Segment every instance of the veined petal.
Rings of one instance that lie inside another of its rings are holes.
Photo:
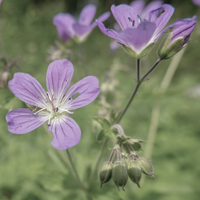
[[[18,134],[24,134],[29,132],[37,128],[42,125],[42,124],[48,120],[48,113],[43,111],[39,112],[37,115],[33,115],[31,111],[27,108],[22,108],[20,109],[16,109],[11,111],[6,115],[6,119],[8,124],[8,130],[13,133]]]
[[[142,12],[145,5],[145,1],[143,0],[135,0],[130,3],[131,8],[132,6],[136,12],[139,16],[141,16],[143,12]]]
[[[129,47],[134,50],[138,53],[140,53],[148,44],[148,43],[150,40],[156,29],[156,25],[155,24],[150,22],[145,21],[141,23],[140,24],[137,28],[132,28],[126,29],[126,30],[121,32],[118,37],[122,40],[123,40],[127,47]]]
[[[10,89],[13,93],[16,96],[21,100],[28,104],[42,108],[46,107],[46,93],[45,91],[39,82],[34,78],[28,74],[17,72],[19,73],[15,73],[13,79],[10,81],[9,81],[8,85]]]
[[[120,43],[121,43],[125,42],[121,40],[118,38],[118,33],[114,30],[105,28],[104,24],[100,22],[97,20],[96,21],[96,22],[102,33],[116,40]]]
[[[51,143],[52,146],[57,149],[66,150],[66,149],[76,145],[79,143],[81,136],[81,131],[77,123],[71,118],[67,116],[64,115],[58,118],[54,118],[51,123],[48,129],[50,131],[53,133],[54,137]]]
[[[145,8],[142,13],[141,17],[143,18],[150,12],[157,9],[162,6],[163,2],[164,1],[158,0],[154,1],[151,1]]]
[[[161,34],[159,34],[164,27],[168,22],[172,15],[174,11],[174,9],[171,5],[165,4],[163,6],[157,9],[152,11],[148,14],[147,15],[145,18],[145,20],[152,22],[156,24],[156,30],[154,34],[154,39],[155,41],[159,39],[160,36],[161,38]]]
[[[76,83],[67,91],[65,99],[62,101],[66,102],[63,106],[64,109],[73,110],[84,106],[87,105],[96,99],[100,92],[99,83],[99,81],[96,77],[92,76],[87,76]],[[73,96],[78,93],[79,94],[74,100],[73,97]],[[72,99],[73,100],[67,101],[70,99]]]
[[[89,4],[83,8],[80,14],[79,23],[82,25],[86,25],[86,26],[91,24],[92,21],[95,15],[96,11],[96,6],[91,4]]]
[[[65,59],[63,60],[57,60],[51,63],[48,68],[47,70],[47,74],[46,79],[47,87],[50,98],[52,98],[54,97],[58,103],[60,102],[64,95],[71,81],[73,75],[74,69],[72,64],[69,60]]]
[[[106,12],[104,13],[95,20],[97,20],[101,22],[103,22],[109,18],[110,14],[110,12]],[[92,29],[96,27],[97,25],[98,24],[94,21],[91,26]]]
[[[134,8],[128,5],[122,4],[118,6],[112,5],[111,8],[112,13],[115,19],[118,23],[120,26],[122,30],[124,30],[128,28],[137,27],[140,22],[140,19],[138,17],[136,12]]]
[[[64,13],[60,13],[55,16],[54,16],[53,20],[53,24],[57,27],[57,29],[59,36],[60,37],[64,40],[66,41],[67,40],[70,38],[73,38],[74,34],[74,31],[72,26],[74,22],[75,24],[75,19],[69,14]]]
[[[78,23],[74,23],[73,26],[73,28],[75,32],[76,37],[80,40],[78,41],[83,41],[88,34],[90,34],[90,33],[92,30],[91,26],[87,25],[83,25]]]

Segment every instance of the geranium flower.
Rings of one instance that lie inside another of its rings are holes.
[[[96,21],[101,31],[106,35],[114,39],[123,46],[126,51],[132,56],[139,58],[143,57],[147,54],[154,44],[161,36],[163,34],[162,30],[167,23],[171,17],[174,11],[174,9],[171,5],[165,4],[161,7],[148,13],[143,21],[136,12],[133,7],[123,4],[118,6],[112,5],[111,8],[112,13],[115,19],[123,30],[119,33],[113,30],[105,28],[105,26],[97,19]]]
[[[163,32],[167,32],[170,28],[171,30],[167,37],[165,38],[163,43],[161,43],[158,53],[161,59],[167,59],[171,57],[181,50],[185,45],[188,41],[191,34],[196,24],[195,18],[196,20],[196,16],[195,16],[191,18],[181,19],[178,20],[166,28]]]
[[[94,101],[99,94],[100,90],[98,84],[99,82],[97,78],[93,76],[88,76],[77,82],[67,91],[67,90],[72,78],[74,70],[72,63],[68,60],[58,60],[51,63],[48,68],[46,77],[47,93],[37,80],[28,74],[24,73],[15,73],[13,78],[8,85],[13,94],[21,100],[30,105],[29,108],[23,108],[10,111],[6,116],[9,131],[16,134],[25,134],[37,128],[47,121],[48,121],[48,130],[53,133],[54,137],[51,143],[54,148],[59,149],[66,149],[75,145],[79,142],[81,135],[81,131],[78,125],[69,115],[74,113],[71,111],[84,106]],[[76,93],[80,94],[74,98]]]
[[[91,24],[96,12],[96,6],[91,4],[89,4],[83,8],[80,14],[79,20],[77,21],[75,20],[73,16],[67,13],[60,13],[55,16],[54,15],[53,22],[54,24],[57,28],[58,33],[60,38],[66,42],[72,38],[76,41],[79,42],[84,42],[88,36],[96,26],[97,24],[94,22]],[[110,16],[110,12],[106,12],[99,17],[98,20],[102,22],[104,21]]]
[[[134,8],[135,12],[139,15],[141,19],[145,19],[143,18],[151,11],[157,9],[162,6],[163,2],[164,1],[156,0],[158,1],[153,1],[148,4],[145,7],[145,1],[143,0],[135,0],[130,3],[130,6]],[[111,51],[115,51],[116,49],[120,47],[120,44],[115,40],[110,43],[110,47]],[[119,31],[120,31],[120,27],[115,26],[119,24],[116,24],[118,23],[114,24],[114,30]]]
[[[192,0],[192,1],[195,5],[200,6],[200,0]]]

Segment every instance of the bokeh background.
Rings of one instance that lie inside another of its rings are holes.
[[[158,127],[152,151],[151,159],[155,173],[156,180],[147,177],[142,182],[142,188],[138,189],[136,185],[129,180],[124,191],[119,192],[112,181],[99,189],[98,173],[96,175],[90,191],[93,199],[112,199],[121,200],[136,199],[141,200],[145,199],[152,200],[199,200],[200,190],[200,125],[199,121],[200,111],[200,68],[199,63],[200,41],[200,27],[198,15],[200,8],[196,6],[189,0],[169,0],[164,3],[169,3],[175,7],[175,12],[169,23],[173,23],[176,19],[192,17],[197,14],[197,24],[182,58],[168,89],[163,95],[158,94],[158,90],[171,60],[163,61],[159,66],[150,76],[150,80],[142,85],[136,98],[121,122],[126,134],[136,138],[147,140],[152,111],[159,100],[160,111]],[[0,89],[0,200],[53,200],[76,199],[88,199],[79,187],[72,175],[50,144],[52,138],[46,133],[43,125],[33,132],[23,135],[16,135],[8,132],[5,117],[10,109],[25,107],[27,106],[15,97],[7,87]],[[51,46],[58,42],[62,44],[57,35],[56,29],[52,22],[53,17],[60,12],[68,12],[77,17],[82,8],[89,3],[97,4],[97,12],[96,17],[109,10],[112,4],[131,3],[127,0],[37,0],[4,0],[0,6],[0,52],[1,56],[17,62],[23,72],[31,74],[46,88],[46,71],[50,62],[49,53]],[[111,39],[101,33],[97,26],[82,47],[85,57],[83,62],[76,54],[66,55],[74,65],[75,70],[72,84],[84,77],[85,75],[82,65],[86,67],[89,75],[98,76],[101,86],[108,78],[111,72],[114,85],[106,97],[108,104],[115,105],[117,112],[122,109],[129,97],[134,87],[135,83],[132,77],[135,76],[135,60],[126,54],[121,48],[114,52],[110,52],[109,45]],[[93,103],[85,107],[78,109],[72,117],[77,121],[82,131],[82,139],[78,145],[70,149],[73,160],[82,180],[86,183],[88,179],[102,144],[95,141],[99,129],[94,127],[93,117],[102,112],[99,108],[102,97],[98,97]],[[158,43],[146,58],[142,58],[142,72],[146,71],[157,59]],[[107,146],[100,165],[108,159],[112,145],[111,141]],[[80,52],[79,46],[72,42],[67,47],[70,52]],[[114,20],[112,16],[105,22],[107,27],[113,28]],[[4,70],[5,64],[4,59],[0,59],[0,71]],[[10,71],[10,79],[18,69],[14,67]],[[143,144],[143,151],[139,152],[140,157],[144,154],[147,143]]]

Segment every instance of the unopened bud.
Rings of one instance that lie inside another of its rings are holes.
[[[138,162],[133,160],[129,160],[128,163],[127,167],[128,171],[128,174],[130,178],[133,182],[137,184],[137,185],[140,189],[140,185],[139,182],[141,178],[141,168]]]
[[[143,173],[152,177],[155,178],[153,174],[154,173],[153,168],[151,164],[147,159],[143,157],[139,157],[137,160],[137,161],[139,164]]]
[[[5,88],[7,85],[8,81],[10,77],[10,73],[7,71],[3,71],[0,75],[0,86],[1,88]]]
[[[100,172],[99,173],[99,179],[101,183],[100,188],[102,188],[102,185],[105,183],[109,182],[112,176],[112,163],[110,162],[105,162],[102,167]]]
[[[126,164],[124,161],[116,161],[113,166],[112,175],[113,176],[113,180],[115,184],[118,188],[119,191],[119,187],[123,187],[122,188],[125,192],[124,187],[126,184],[128,180],[128,176]]]

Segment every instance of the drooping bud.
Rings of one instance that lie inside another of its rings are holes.
[[[171,29],[171,31],[164,39],[161,44],[158,51],[158,54],[161,59],[167,59],[171,57],[181,50],[187,43],[192,32],[196,24],[195,18],[197,17],[195,16],[191,18],[181,19],[177,20],[176,22],[166,28],[163,32],[163,33],[170,29]]]
[[[0,88],[5,88],[6,87],[8,82],[10,78],[10,73],[7,71],[3,71],[0,75]]]
[[[137,184],[137,185],[140,189],[140,185],[139,182],[141,178],[141,174],[142,174],[141,168],[138,162],[133,160],[129,160],[127,166],[128,174],[130,178],[133,182]]]
[[[115,184],[118,188],[119,191],[119,187],[123,187],[122,188],[125,192],[124,187],[126,184],[128,180],[128,176],[126,164],[124,161],[116,161],[113,166],[112,173],[113,180]]]
[[[153,178],[155,178],[153,174],[154,173],[153,168],[151,164],[147,159],[143,157],[139,157],[137,160],[137,161],[139,164],[143,173],[152,177]]]
[[[102,185],[105,183],[109,182],[112,176],[112,163],[110,162],[105,162],[102,167],[99,173],[99,179],[101,183],[100,188],[102,188]]]

